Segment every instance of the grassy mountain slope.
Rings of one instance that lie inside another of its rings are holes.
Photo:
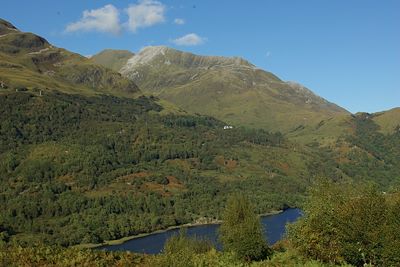
[[[127,62],[134,54],[131,52],[127,50],[118,50],[106,49],[91,57],[90,60],[96,64],[98,64],[112,69],[113,70],[118,72]]]
[[[21,32],[10,23],[0,19],[0,88],[11,88],[19,90],[33,89],[45,91],[51,89],[61,90],[67,92],[76,92],[88,94],[104,93],[125,96],[133,96],[140,92],[138,87],[131,81],[123,77],[118,73],[107,68],[93,63],[84,57],[61,48],[54,47],[43,38],[32,33]]]
[[[398,131],[400,124],[400,108],[395,108],[390,110],[370,114],[361,112],[354,115],[341,115],[322,121],[316,125],[304,125],[288,133],[287,136],[294,141],[296,141],[307,144],[315,142],[324,145],[331,145],[337,142],[338,139],[344,136],[353,136],[356,132],[356,119],[363,116],[375,124],[375,129],[385,135],[390,135],[395,133]]]
[[[165,47],[147,47],[127,61],[126,65],[121,68],[120,73],[137,83],[144,92],[152,93],[177,105],[192,112],[210,115],[232,124],[272,130],[290,131],[302,125],[316,125],[321,121],[342,114],[349,114],[345,110],[317,96],[305,87],[295,83],[284,82],[271,73],[259,69],[244,59],[206,56],[199,56]]]
[[[310,144],[315,143],[324,146],[330,146],[334,145],[341,136],[345,136],[354,134],[354,124],[352,115],[343,114],[337,116],[322,120],[316,125],[300,125],[295,129],[287,133],[286,136],[295,142],[306,144]]]
[[[372,118],[374,122],[380,126],[380,130],[384,133],[392,133],[396,131],[399,131],[400,121],[400,108],[395,108],[390,110],[382,112],[374,113]]]
[[[0,36],[0,86],[0,223],[0,241],[30,244],[39,241],[49,244],[71,245],[81,243],[95,243],[194,221],[218,218],[229,193],[240,191],[250,196],[258,213],[299,205],[309,184],[318,177],[376,182],[382,191],[397,186],[400,180],[400,135],[398,131],[381,132],[395,125],[397,110],[374,115],[361,113],[349,116],[341,109],[319,98],[301,86],[282,82],[272,74],[259,70],[244,60],[215,57],[200,57],[189,54],[170,58],[178,62],[161,61],[160,75],[166,79],[158,79],[153,67],[147,63],[162,59],[172,51],[162,48],[133,60],[149,72],[142,73],[155,79],[144,78],[142,83],[161,96],[167,95],[164,83],[171,84],[171,91],[181,95],[188,78],[194,90],[190,90],[204,106],[213,101],[226,105],[229,99],[244,106],[235,106],[233,117],[248,109],[261,108],[258,119],[264,118],[267,107],[272,115],[265,120],[278,129],[280,120],[290,121],[288,111],[293,112],[292,117],[308,114],[318,122],[316,128],[304,123],[290,132],[296,138],[308,138],[307,145],[295,143],[277,132],[255,129],[264,125],[243,121],[244,125],[254,126],[224,129],[225,122],[208,116],[188,113],[153,96],[132,98],[135,93],[128,90],[133,83],[125,79],[118,79],[119,75],[80,56],[50,45],[46,40],[33,34],[21,33],[3,21],[0,30],[6,35]],[[322,148],[313,140],[314,131],[340,137],[330,140],[330,145]],[[214,93],[210,88],[219,84],[217,94],[237,90],[237,95],[207,100],[201,95]],[[236,85],[244,79],[252,84],[244,87]],[[280,128],[289,129],[290,122]],[[195,86],[197,82],[209,86]],[[300,105],[304,110],[295,112]],[[38,89],[46,92],[40,96]]]
[[[9,22],[0,18],[0,35],[4,35],[10,33],[18,31],[18,29],[13,25]]]

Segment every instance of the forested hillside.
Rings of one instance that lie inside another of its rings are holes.
[[[227,195],[237,190],[247,193],[255,204],[257,214],[298,205],[309,183],[320,176],[338,180],[348,178],[378,183],[383,190],[397,185],[399,180],[399,132],[388,135],[380,133],[376,124],[365,116],[354,116],[355,134],[342,139],[332,148],[307,147],[294,144],[285,139],[282,134],[243,128],[224,129],[225,123],[209,117],[180,115],[158,115],[162,108],[154,98],[127,99],[108,96],[89,97],[53,92],[44,94],[6,91],[0,95],[1,108],[0,147],[1,207],[0,224],[5,234],[4,240],[16,240],[27,243],[39,240],[66,245],[104,241],[194,221],[202,217],[213,219],[219,217]]]
[[[1,110],[0,175],[2,184],[0,197],[1,205],[0,225],[11,237],[24,242],[40,241],[70,245],[85,242],[98,242],[193,221],[201,217],[214,218],[218,216],[227,193],[240,189],[251,194],[256,203],[258,213],[295,205],[299,200],[308,182],[308,163],[312,156],[311,151],[300,149],[286,141],[281,134],[241,128],[223,130],[224,123],[209,117],[197,116],[157,115],[162,108],[151,98],[125,99],[108,96],[88,97],[53,92],[42,95],[25,92],[8,92],[0,94]]]
[[[10,23],[0,18],[0,266],[68,266],[72,265],[129,266],[282,266],[330,266],[336,264],[394,266],[398,263],[399,227],[400,149],[400,108],[372,114],[362,113],[351,114],[344,109],[318,96],[300,84],[284,81],[243,59],[212,56],[200,56],[161,46],[143,48],[137,55],[125,50],[107,50],[90,59],[54,46],[38,35],[20,31]],[[221,221],[224,251],[220,252],[204,240],[193,240],[184,235],[172,238],[161,255],[155,256],[80,250],[73,245],[82,247],[184,224]],[[258,215],[290,207],[303,208],[304,218],[290,228],[289,238],[271,249],[265,242]],[[240,191],[239,198],[226,199]],[[223,211],[231,206],[233,211]]]

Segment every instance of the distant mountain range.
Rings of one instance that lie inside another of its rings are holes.
[[[124,50],[115,50],[107,49],[91,57],[91,61],[113,69],[137,84],[143,92],[155,95],[170,102],[187,111],[213,116],[230,124],[281,131],[294,140],[307,143],[316,141],[324,144],[334,142],[342,135],[351,134],[354,127],[351,112],[316,95],[309,89],[295,82],[286,82],[281,80],[273,74],[258,68],[246,60],[238,57],[201,56],[177,50],[163,46],[151,46],[144,48],[137,54]],[[369,115],[384,133],[393,133],[400,124],[400,108],[390,110]]]
[[[0,242],[9,240],[27,244],[38,242],[58,244],[65,246],[82,243],[96,243],[208,218],[218,218],[229,194],[239,191],[249,196],[255,204],[256,212],[261,213],[293,206],[299,206],[309,185],[317,178],[324,177],[333,180],[348,179],[361,182],[373,182],[384,192],[400,185],[400,108],[372,114],[364,113],[352,114],[342,108],[323,99],[297,83],[286,82],[240,58],[199,56],[165,47],[148,47],[136,54],[123,50],[106,50],[90,58],[55,47],[40,36],[20,31],[7,21],[0,20],[0,211]]]
[[[321,121],[340,115],[349,114],[346,110],[316,95],[312,91],[297,83],[283,81],[273,74],[258,68],[246,60],[236,57],[232,58],[213,56],[201,56],[188,53],[162,46],[151,46],[143,48],[137,55],[130,54],[116,50],[106,50],[92,57],[92,61],[117,70],[124,76],[135,82],[143,92],[153,94],[165,99],[190,112],[210,115],[234,125],[239,125],[289,132],[301,126],[316,125]]]
[[[166,111],[198,113],[213,116],[229,124],[284,132],[289,138],[308,143],[314,141],[323,142],[333,142],[341,135],[351,133],[351,114],[343,108],[316,95],[312,91],[297,83],[283,81],[273,74],[258,68],[246,60],[238,57],[200,56],[162,46],[154,46],[146,47],[136,54],[126,50],[117,50],[107,49],[89,58],[52,45],[46,39],[32,33],[22,32],[9,22],[0,19],[0,88],[13,88],[17,90],[30,90],[37,91],[56,90],[87,95],[104,94],[134,98],[143,93],[155,95],[168,102],[163,102]],[[399,108],[382,112],[371,115],[384,132],[393,132],[400,123]]]

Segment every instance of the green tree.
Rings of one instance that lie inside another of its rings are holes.
[[[209,240],[202,239],[198,239],[195,237],[189,237],[187,234],[186,229],[182,228],[178,235],[174,235],[167,240],[164,246],[163,252],[160,256],[156,258],[156,262],[149,265],[164,267],[162,266],[186,267],[199,266],[196,262],[196,256],[204,254],[212,250],[216,251]]]
[[[399,266],[400,245],[399,218],[399,193],[382,193],[376,186],[356,184],[352,182],[333,182],[325,180],[317,182],[309,191],[309,197],[303,207],[304,216],[288,228],[289,238],[294,246],[306,257],[332,263],[346,262],[358,266],[369,264],[376,266]]]
[[[164,246],[163,252],[167,254],[172,254],[181,253],[182,251],[186,251],[192,254],[198,254],[205,253],[209,251],[213,248],[211,241],[204,239],[199,239],[196,237],[189,237],[185,228],[181,228],[178,235],[174,235],[167,240]]]
[[[242,194],[236,194],[229,198],[222,218],[223,222],[219,230],[219,238],[225,251],[229,251],[235,253],[237,257],[247,261],[264,259],[270,256],[271,252],[264,237],[263,229],[258,216],[254,213],[254,209],[247,197]]]

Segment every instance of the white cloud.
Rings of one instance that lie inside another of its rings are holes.
[[[271,53],[270,51],[267,51],[266,55],[265,53],[266,57],[268,57],[272,54]]]
[[[185,20],[180,18],[175,18],[174,21],[174,23],[178,25],[182,25],[185,24]]]
[[[81,19],[77,22],[71,23],[67,26],[65,30],[66,32],[89,31],[94,31],[105,32],[109,33],[116,34],[120,33],[121,27],[119,21],[119,10],[110,4],[98,9],[89,10],[85,10]]]
[[[194,33],[191,33],[176,39],[171,41],[174,43],[174,44],[184,46],[193,46],[203,44],[206,40],[206,38],[201,37]]]
[[[151,26],[165,21],[165,12],[166,8],[163,4],[158,1],[152,0],[140,0],[138,4],[131,5],[125,10],[128,15],[129,19],[127,23],[128,27],[131,31],[136,32],[138,28],[142,28]]]

